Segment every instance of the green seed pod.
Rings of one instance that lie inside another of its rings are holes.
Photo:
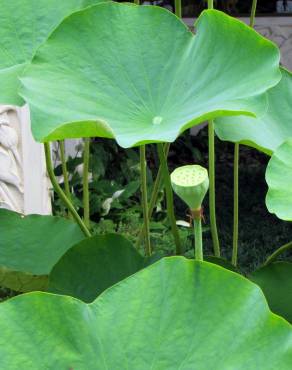
[[[197,210],[201,209],[202,202],[209,188],[209,184],[208,171],[204,168],[199,165],[187,165],[178,168],[174,170],[171,174],[171,181],[174,192],[188,205],[191,210]]]

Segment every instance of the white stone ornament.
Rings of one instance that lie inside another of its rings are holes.
[[[30,130],[29,112],[27,107],[19,108],[8,105],[2,105],[0,108],[0,208],[4,208],[25,214],[37,213],[38,214],[51,214],[51,204],[48,179],[46,173],[43,146],[35,142],[32,137]]]

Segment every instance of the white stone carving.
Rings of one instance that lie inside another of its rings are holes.
[[[28,107],[18,108],[6,105],[7,106],[0,106],[0,207],[5,208],[26,214],[36,213],[41,214],[51,214],[51,207],[48,178],[47,180],[43,146],[40,144],[36,143],[32,137],[30,130],[30,123]]]
[[[1,167],[0,176],[0,207],[3,207],[20,212],[23,210],[23,188],[21,168],[22,167],[20,151],[18,126],[15,119],[12,119],[12,113],[15,109],[11,106],[2,106],[0,109],[0,169]]]

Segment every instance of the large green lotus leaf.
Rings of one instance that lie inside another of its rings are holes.
[[[264,293],[269,305],[270,309],[275,313],[282,316],[292,324],[292,263],[286,262],[275,262],[261,268],[250,275],[249,278],[258,285],[260,286]]]
[[[218,266],[204,262],[197,262],[180,257],[173,257],[164,259],[126,279],[106,291],[89,305],[70,297],[53,295],[46,293],[31,293],[14,298],[0,305],[0,355],[2,368],[6,370],[26,369],[35,370],[60,369],[93,370],[118,369],[143,370],[147,369],[166,370],[188,369],[208,370],[212,369],[221,370],[233,369],[240,370],[290,370],[292,361],[292,327],[283,319],[271,313],[259,287],[240,276]]]
[[[266,204],[269,212],[276,214],[278,218],[288,221],[292,221],[292,146],[292,138],[287,140],[275,151],[268,164],[266,172],[266,181],[269,187],[266,199]]]
[[[55,293],[69,295],[87,302],[92,302],[98,295],[111,286],[138,271],[149,264],[149,259],[142,257],[129,241],[122,236],[117,234],[109,234],[107,235],[97,235],[86,239],[69,249],[53,268],[49,276],[49,287],[48,291]]]
[[[91,4],[96,4],[101,0],[68,0],[64,1],[56,0],[0,0],[0,80],[0,104],[10,104],[21,105],[24,103],[22,99],[18,94],[19,84],[18,78],[24,68],[31,60],[37,48],[42,44],[57,25],[67,16],[73,12]]]
[[[0,285],[5,287],[24,292],[34,290],[41,290],[47,288],[48,279],[48,275],[55,264],[66,251],[73,245],[85,237],[76,224],[61,217],[34,215],[25,216],[5,209],[0,209]]]
[[[253,147],[270,155],[275,151],[277,147],[283,143],[288,137],[292,137],[292,126],[291,122],[292,116],[292,73],[282,68],[282,78],[279,84],[267,92],[268,108],[264,114],[257,118],[244,116],[228,117],[222,117],[215,120],[215,129],[218,136],[221,140],[236,142]]]
[[[38,141],[47,141],[70,137],[98,136],[116,139],[121,146],[126,147],[149,142],[174,141],[180,132],[206,119],[228,114],[242,114],[255,115],[265,109],[266,97],[251,99],[276,84],[281,76],[279,68],[279,52],[276,46],[239,21],[215,10],[204,11],[196,23],[197,35],[193,35],[182,21],[164,8],[115,3],[111,2],[98,5],[75,13],[63,21],[37,53],[21,79],[23,86],[21,94],[31,107],[33,134]]]

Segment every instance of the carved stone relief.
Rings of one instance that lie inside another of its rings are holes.
[[[22,162],[21,157],[22,157],[20,141],[19,142],[20,130],[15,109],[11,106],[2,106],[0,109],[0,185],[0,206],[14,211],[22,212],[24,207],[23,200],[23,183]]]
[[[41,214],[49,214],[51,211],[51,205],[48,180],[46,175],[46,171],[43,148],[41,144],[36,143],[33,139],[30,130],[30,123],[28,107],[20,108],[6,105],[0,107],[0,208],[6,208],[18,212],[26,214],[36,213]]]

